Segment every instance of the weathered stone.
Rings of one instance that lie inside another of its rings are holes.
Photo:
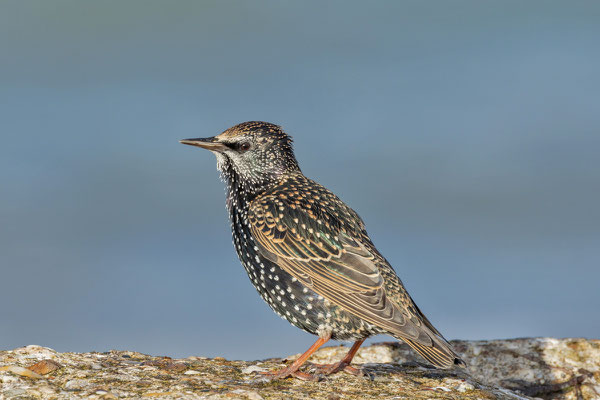
[[[20,366],[14,365],[6,365],[8,366],[4,366],[0,367],[0,371],[8,371],[18,375],[21,376],[33,379],[38,379],[43,378],[41,375],[29,369]]]
[[[51,360],[43,360],[33,365],[27,368],[41,375],[45,375],[58,369],[61,368],[61,365],[55,361]]]
[[[552,339],[536,338],[492,341],[459,341],[452,343],[468,364],[468,370],[446,371],[431,369],[414,361],[417,357],[406,346],[398,343],[382,343],[362,348],[354,359],[368,375],[361,378],[340,373],[331,376],[320,382],[306,382],[290,379],[279,381],[268,381],[260,372],[283,367],[285,360],[271,359],[258,362],[230,361],[220,358],[189,357],[185,359],[174,359],[148,356],[140,353],[115,351],[104,353],[60,353],[38,346],[29,346],[9,351],[0,351],[0,399],[51,398],[70,398],[113,399],[125,397],[133,398],[190,399],[315,399],[319,400],[366,399],[527,399],[534,397],[549,399],[600,399],[600,341],[580,339]],[[349,348],[340,346],[321,349],[310,360],[316,363],[329,363],[339,360]],[[40,375],[24,367],[31,363],[50,359],[61,367]],[[17,372],[24,370],[39,376],[33,379]]]
[[[454,341],[453,346],[461,354],[468,365],[468,370],[472,377],[487,385],[503,387],[526,395],[548,399],[600,399],[600,340],[537,338],[484,341]],[[358,363],[406,363],[418,358],[407,345],[396,342],[376,344],[360,349],[354,360]],[[326,348],[317,352],[310,360],[316,363],[327,363],[342,357],[348,349],[340,346]],[[290,361],[298,357],[296,355],[289,357]]]

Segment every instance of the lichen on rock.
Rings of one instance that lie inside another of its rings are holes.
[[[436,370],[414,361],[416,356],[406,346],[399,343],[381,343],[363,347],[353,360],[365,370],[365,378],[338,373],[318,382],[305,382],[292,379],[269,381],[259,373],[281,367],[295,357],[250,362],[226,360],[222,358],[189,357],[184,359],[151,356],[131,351],[112,351],[104,353],[61,353],[39,346],[28,346],[8,351],[0,351],[0,399],[62,399],[79,398],[102,399],[133,398],[198,399],[370,399],[527,399],[537,397],[547,399],[600,399],[600,340],[534,338],[490,341],[456,341],[452,343],[468,364],[468,370]],[[320,349],[309,361],[316,363],[329,363],[340,359],[348,348],[339,346]]]

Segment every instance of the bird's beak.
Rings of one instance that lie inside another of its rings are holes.
[[[215,137],[210,137],[208,138],[200,138],[188,139],[180,140],[180,143],[188,145],[200,147],[213,151],[217,151],[221,152],[229,148]]]

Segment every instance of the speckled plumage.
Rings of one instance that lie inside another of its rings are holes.
[[[217,156],[218,168],[227,186],[227,204],[235,249],[252,283],[261,296],[276,313],[294,325],[321,338],[360,341],[375,334],[386,333],[405,341],[435,366],[445,368],[462,363],[442,336],[420,311],[407,292],[391,266],[373,245],[358,214],[327,189],[303,175],[293,154],[291,138],[278,126],[263,122],[247,122],[232,127],[216,137],[204,139],[191,139],[181,142],[207,148]]]

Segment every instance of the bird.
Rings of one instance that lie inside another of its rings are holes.
[[[258,293],[274,312],[295,326],[318,337],[315,343],[293,363],[279,370],[265,372],[272,379],[296,378],[313,381],[341,371],[360,376],[363,371],[349,365],[359,348],[368,337],[379,334],[388,334],[406,343],[436,368],[446,369],[466,365],[446,340],[421,311],[390,264],[377,249],[367,233],[364,222],[355,211],[329,190],[303,174],[294,153],[293,140],[279,125],[260,121],[249,121],[234,126],[215,136],[180,140],[180,143],[210,150],[216,157],[218,171],[226,186],[226,204],[230,221],[234,246],[241,263]],[[325,365],[313,365],[310,373],[299,370],[312,354],[329,340],[353,341],[351,348],[339,362]]]

